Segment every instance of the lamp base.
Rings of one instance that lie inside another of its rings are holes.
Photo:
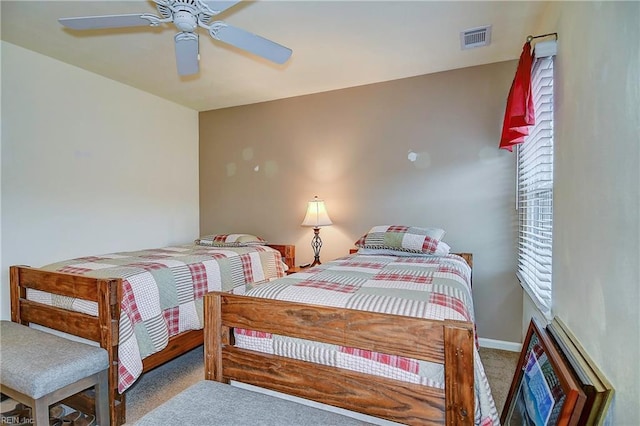
[[[312,264],[310,266],[312,267],[316,265],[321,264],[320,259],[320,250],[322,246],[322,241],[319,235],[320,228],[316,227],[315,229],[314,227],[314,236],[312,239],[311,245],[314,251],[314,260]]]

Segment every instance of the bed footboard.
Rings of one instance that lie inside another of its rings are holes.
[[[45,271],[23,266],[10,266],[11,320],[25,325],[36,324],[96,342],[109,353],[109,395],[112,424],[124,424],[124,395],[120,395],[117,390],[118,382],[118,346],[121,288],[121,279],[98,279],[76,275]],[[28,300],[25,295],[28,288],[65,296],[96,302],[98,306],[98,317],[51,306]],[[66,402],[86,412],[93,412],[93,402],[84,395]]]
[[[205,296],[205,375],[207,379],[225,382],[235,380],[350,410],[406,424],[474,424],[474,346],[473,325],[467,322],[430,320],[346,309],[327,307],[214,292]],[[444,364],[445,376],[445,389],[434,388],[328,366],[243,349],[233,346],[233,327],[242,328],[357,348]]]

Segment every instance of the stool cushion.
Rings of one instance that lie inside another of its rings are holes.
[[[294,425],[298,426],[363,425],[371,424],[353,418],[269,395],[210,380],[203,380],[193,385],[150,412],[137,421],[133,426],[155,426],[163,424],[204,425]]]
[[[0,379],[2,384],[17,391],[36,399],[108,368],[109,363],[107,351],[101,348],[74,341],[16,323],[3,320],[0,326]]]

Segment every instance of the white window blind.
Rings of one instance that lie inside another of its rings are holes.
[[[517,205],[519,221],[518,250],[518,277],[522,285],[541,311],[547,318],[551,318],[552,286],[553,172],[553,55],[535,59],[532,71],[532,94],[534,101],[535,125],[530,128],[529,134],[517,149]]]

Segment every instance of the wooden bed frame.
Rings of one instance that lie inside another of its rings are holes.
[[[430,320],[338,308],[331,308],[312,305],[220,293],[210,293],[205,296],[205,378],[222,382],[234,380],[366,414],[406,424],[473,424],[474,412],[473,324],[467,322]],[[432,388],[338,368],[316,364],[311,367],[309,362],[233,347],[232,327],[239,327],[333,344],[354,347],[445,364],[445,389]]]
[[[118,351],[120,307],[122,279],[100,279],[71,274],[54,272],[23,266],[10,266],[11,321],[27,325],[33,323],[96,342],[108,352],[110,364],[109,373],[109,400],[112,425],[117,426],[124,424],[126,419],[126,395],[118,393]],[[143,359],[143,372],[149,371],[203,344],[203,330],[194,330],[181,333],[170,338],[167,348]],[[98,317],[26,300],[26,288],[34,289],[98,303]],[[86,413],[94,413],[94,405],[91,393],[85,393],[63,401],[67,404]],[[268,245],[280,252],[285,263],[290,267],[295,267],[295,245]]]
[[[205,379],[227,382],[234,380],[350,410],[406,424],[431,424],[463,425],[474,424],[474,327],[472,322],[432,320],[259,298],[215,292],[204,297],[205,327]],[[444,364],[445,386],[444,390],[347,370],[234,347],[233,327],[243,328],[333,344],[353,347]],[[471,254],[464,256],[471,265]]]

